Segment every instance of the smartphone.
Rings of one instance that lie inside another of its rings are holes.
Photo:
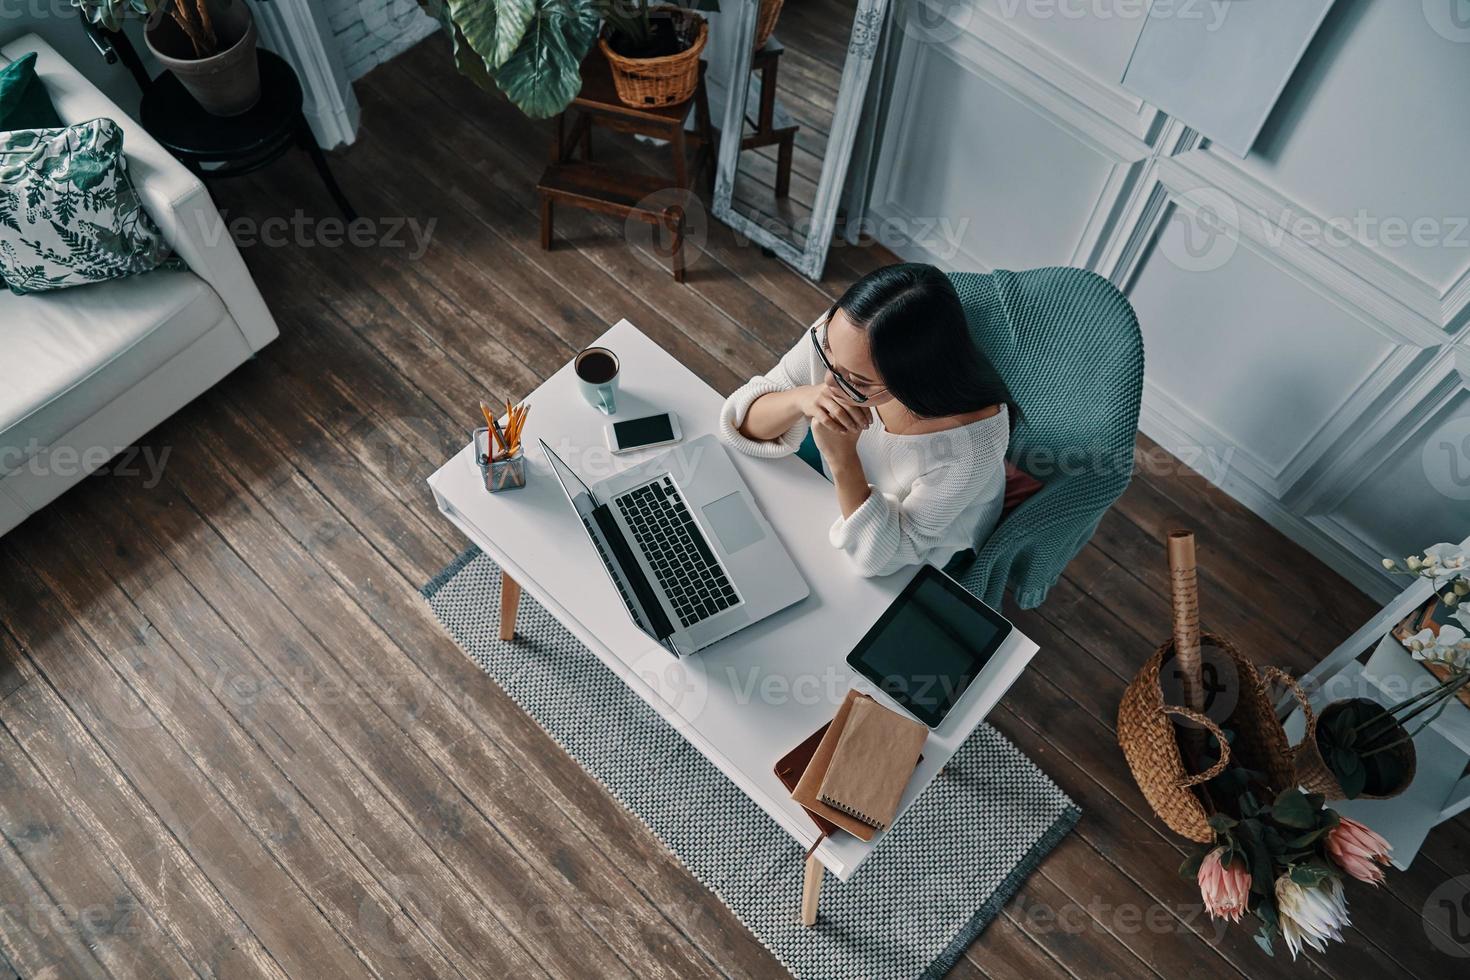
[[[605,428],[605,436],[609,449],[614,453],[623,453],[676,443],[682,438],[677,419],[671,412],[609,423]]]

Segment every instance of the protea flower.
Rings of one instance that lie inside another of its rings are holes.
[[[1199,869],[1197,877],[1205,907],[1212,917],[1238,923],[1248,908],[1248,899],[1251,881],[1250,874],[1243,869],[1244,862],[1236,862],[1227,867],[1221,860],[1225,852],[1225,847],[1217,847],[1206,856]]]
[[[1275,889],[1281,931],[1294,960],[1304,945],[1325,953],[1327,940],[1342,941],[1341,929],[1350,923],[1340,879],[1332,876],[1325,877],[1315,886],[1304,886],[1292,880],[1288,872],[1276,880]]]
[[[1343,816],[1327,835],[1326,850],[1334,862],[1355,879],[1376,885],[1385,880],[1381,866],[1388,866],[1388,852],[1393,848],[1384,838],[1361,823]]]

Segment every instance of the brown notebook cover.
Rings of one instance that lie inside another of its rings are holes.
[[[866,698],[854,703],[817,794],[820,801],[879,829],[885,829],[893,819],[927,736],[927,728],[922,724],[904,717]]]
[[[869,697],[854,690],[849,690],[846,697],[826,731],[792,793],[793,798],[815,816],[819,817],[865,841],[871,840],[877,829],[851,815],[824,803],[818,797],[819,789],[827,772],[841,734],[854,703],[860,700],[871,701]]]
[[[775,773],[788,792],[794,792],[799,780],[810,764],[821,741],[830,727],[830,722],[825,724],[795,748],[782,757],[776,764]],[[808,814],[824,837],[829,836],[839,828],[832,822],[808,810]]]

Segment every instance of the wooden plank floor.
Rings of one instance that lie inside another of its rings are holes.
[[[0,966],[23,976],[505,976],[770,977],[779,967],[749,933],[456,649],[416,591],[465,545],[436,512],[422,480],[467,437],[479,396],[520,397],[619,316],[630,318],[724,392],[774,360],[851,279],[892,258],[874,249],[835,248],[823,283],[807,283],[713,223],[685,287],[674,283],[650,247],[626,242],[621,224],[565,208],[554,251],[539,250],[533,187],[549,132],[454,75],[437,37],[362,81],[363,138],[335,161],[360,210],[387,231],[398,218],[437,222],[429,248],[329,246],[310,224],[289,243],[243,250],[281,326],[281,340],[142,440],[163,475],[95,475],[0,542]],[[1430,945],[1419,911],[1439,884],[1470,867],[1470,821],[1438,830],[1409,873],[1391,874],[1386,888],[1351,890],[1355,927],[1328,954],[1267,960],[1242,929],[1222,931],[1202,917],[1194,890],[1174,875],[1184,849],[1153,817],[1131,783],[1113,739],[1115,705],[1128,678],[1168,628],[1162,537],[1176,523],[1200,531],[1206,620],[1261,659],[1303,668],[1370,614],[1371,602],[1143,439],[1146,467],[1040,611],[1009,611],[1043,651],[992,720],[1085,807],[1084,819],[952,972],[955,977],[1452,976],[1465,968]],[[325,196],[301,158],[217,190],[242,235],[271,217],[324,216]]]

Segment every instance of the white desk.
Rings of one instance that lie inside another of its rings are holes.
[[[799,459],[759,460],[731,452],[732,458],[812,590],[809,598],[684,660],[676,660],[637,629],[629,618],[535,440],[543,439],[590,484],[647,456],[612,456],[605,448],[602,429],[608,420],[581,400],[568,364],[527,398],[532,407],[524,439],[529,463],[526,488],[490,495],[483,488],[468,445],[428,479],[440,509],[473,541],[805,848],[818,839],[816,826],[775,777],[774,762],[831,719],[848,689],[855,686],[893,707],[893,702],[850,668],[844,658],[911,576],[902,573],[883,579],[863,579],[827,541],[837,506],[832,486]],[[722,397],[624,319],[595,342],[616,351],[622,361],[619,419],[670,409],[677,414],[686,441],[716,430]],[[1016,679],[1038,647],[1016,630],[941,727],[930,732],[922,761],[902,803],[904,809],[925,788]],[[841,833],[822,843],[815,856],[842,879],[849,877],[875,846]]]

